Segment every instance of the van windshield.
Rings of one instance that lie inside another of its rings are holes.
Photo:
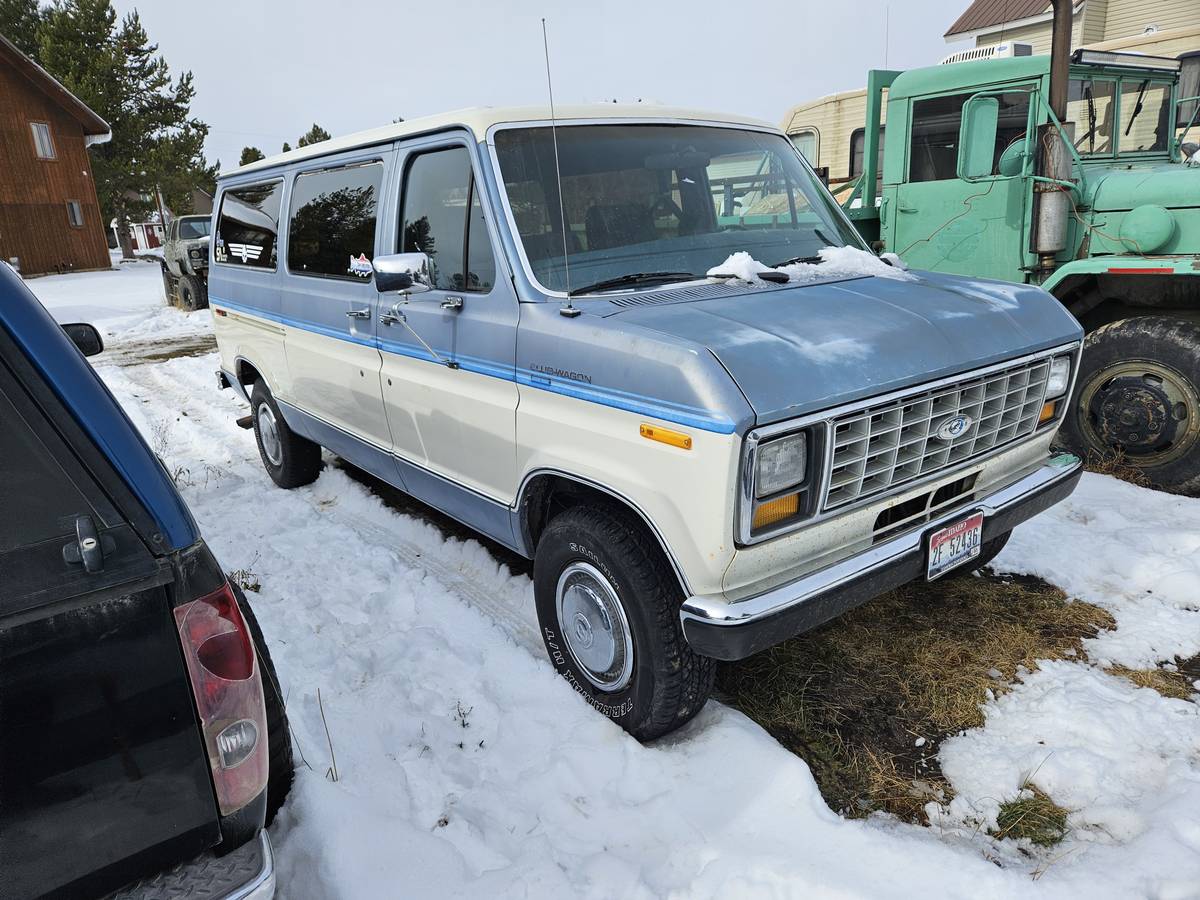
[[[662,282],[685,279],[689,273],[699,278],[739,250],[769,264],[816,256],[824,246],[864,245],[784,137],[763,132],[711,126],[639,124],[562,125],[557,130],[571,290],[627,278],[628,285],[652,283],[659,272]],[[549,127],[499,129],[494,138],[504,186],[524,251],[537,281],[547,290],[567,290],[553,137]]]

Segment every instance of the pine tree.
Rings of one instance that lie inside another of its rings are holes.
[[[285,141],[282,146],[281,152],[285,153],[290,151],[292,148],[289,143]]]
[[[0,33],[25,54],[36,60],[38,53],[38,43],[37,30],[43,18],[39,0],[0,0]]]
[[[112,140],[91,148],[92,167],[99,201],[108,216],[116,219],[124,256],[133,255],[128,223],[157,210],[157,192],[177,212],[191,211],[191,188],[214,181],[216,168],[206,164],[202,153],[208,126],[191,115],[190,108],[195,91],[191,72],[185,72],[174,82],[157,46],[151,43],[136,11],[118,21],[110,0],[54,0],[39,30],[39,63],[110,124]]]
[[[331,135],[318,125],[314,123],[310,130],[303,135],[298,139],[297,146],[302,147],[331,139]]]
[[[261,160],[265,158],[265,154],[255,146],[246,146],[241,152],[239,162],[239,166],[244,166],[256,161]]]

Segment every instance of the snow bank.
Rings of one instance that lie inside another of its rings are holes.
[[[836,278],[871,276],[907,281],[917,281],[917,276],[906,270],[889,264],[873,254],[856,247],[823,247],[819,252],[822,262],[813,264],[799,263],[774,269],[754,259],[749,253],[742,251],[734,253],[723,262],[706,273],[709,277],[731,277],[756,283],[763,272],[776,271],[788,274],[789,281],[799,283]]]

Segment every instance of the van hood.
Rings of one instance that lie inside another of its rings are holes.
[[[1200,170],[1180,164],[1165,163],[1151,166],[1130,167],[1108,170],[1093,183],[1093,170],[1088,171],[1089,190],[1092,207],[1099,212],[1130,210],[1142,205],[1154,205],[1170,208],[1195,207],[1200,205]]]
[[[911,281],[872,277],[746,291],[689,302],[628,307],[614,316],[625,323],[651,329],[707,347],[728,372],[749,402],[759,425],[814,412],[1043,350],[1083,338],[1081,327],[1050,294],[1031,286],[929,273],[914,273]]]

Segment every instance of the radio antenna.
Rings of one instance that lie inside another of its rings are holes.
[[[566,305],[560,309],[560,314],[569,317],[574,317],[580,315],[580,310],[574,307],[572,303],[570,282],[568,244],[565,216],[565,204],[563,196],[561,172],[557,139],[555,107],[554,100],[546,23],[546,18],[542,17],[543,42],[548,91],[557,188],[560,211],[560,225],[562,234],[564,273],[566,288]]]

